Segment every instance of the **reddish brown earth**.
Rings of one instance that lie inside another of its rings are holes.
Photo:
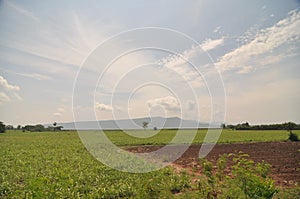
[[[268,163],[272,165],[271,170],[271,175],[275,181],[276,184],[280,186],[293,186],[296,184],[300,185],[300,142],[260,142],[256,143],[245,143],[223,144],[217,144],[208,155],[206,158],[211,161],[215,162],[217,158],[221,155],[225,153],[236,153],[240,151],[244,153],[249,154],[251,159],[257,162],[261,162],[263,160]],[[174,166],[178,168],[192,169],[193,171],[200,172],[201,167],[198,161],[199,151],[201,145],[191,145],[185,153],[179,159],[174,162]],[[162,147],[160,146],[142,146],[138,147],[133,147],[127,150],[134,152],[145,152],[154,151]]]

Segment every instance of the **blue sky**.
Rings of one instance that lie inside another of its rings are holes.
[[[73,110],[78,120],[86,120],[154,116],[177,116],[189,119],[198,119],[202,121],[210,121],[212,115],[219,115],[214,119],[218,121],[223,119],[228,123],[237,123],[247,121],[251,123],[272,123],[290,121],[300,123],[300,94],[299,90],[300,80],[299,60],[300,48],[300,2],[295,0],[277,1],[239,1],[235,0],[227,1],[204,0],[198,1],[87,1],[33,1],[15,1],[1,0],[0,5],[0,100],[1,120],[6,123],[16,125],[73,121]],[[155,49],[141,50],[124,55],[113,64],[100,79],[101,71],[105,70],[105,59],[115,56],[116,52],[154,45],[170,47],[169,51],[162,51]],[[143,31],[132,31],[128,34],[122,32],[138,28]],[[108,44],[105,49],[100,49],[105,40]],[[193,62],[196,68],[192,68],[186,60]],[[187,40],[183,35],[192,38],[196,41]],[[153,30],[144,27],[158,27]],[[113,35],[120,35],[109,40]]]

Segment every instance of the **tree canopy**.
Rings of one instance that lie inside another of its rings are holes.
[[[5,131],[5,127],[4,123],[0,121],[0,133],[4,133]]]

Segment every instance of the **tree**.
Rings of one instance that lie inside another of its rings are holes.
[[[222,123],[221,126],[222,129],[225,129],[226,128],[226,124],[224,123]]]
[[[56,126],[55,128],[54,126],[54,131],[61,131],[63,127],[64,126]]]
[[[0,122],[0,133],[4,133],[5,131],[5,126],[3,122]]]
[[[236,129],[239,130],[250,130],[251,128],[251,127],[248,122],[244,122],[246,123],[238,124],[236,127]]]
[[[54,122],[53,125],[54,126],[53,131],[56,131],[56,128],[57,122]]]
[[[228,128],[232,130],[234,130],[236,127],[234,125],[228,124],[227,127]]]
[[[25,125],[24,128],[25,131],[33,131],[34,126],[32,125]]]
[[[5,129],[6,127],[6,130],[13,130],[15,128],[11,125],[6,125]]]
[[[298,125],[292,122],[287,122],[289,123],[285,123],[283,124],[287,131],[289,131],[289,137],[288,139],[292,141],[299,141],[299,139],[297,135],[292,132],[292,130],[296,128],[297,126]]]
[[[291,131],[297,127],[298,126],[294,123],[292,122],[288,122],[283,124],[286,130],[290,132],[291,133],[293,132]]]
[[[45,129],[43,125],[39,124],[38,124],[34,126],[33,131],[39,132],[43,132]]]
[[[144,129],[146,129],[147,128],[149,123],[147,122],[143,122],[142,124]]]
[[[17,128],[19,130],[22,128],[21,125],[18,125]]]

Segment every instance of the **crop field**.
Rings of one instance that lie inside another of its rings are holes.
[[[181,131],[173,130],[162,130],[156,132],[158,133],[149,138],[141,138],[133,137],[121,131],[106,131],[106,135],[111,141],[117,145],[122,146],[149,145],[163,145],[168,144],[177,133],[182,133],[186,137],[193,137],[195,130],[179,130]],[[283,141],[287,140],[288,136],[288,132],[284,130],[267,130],[263,131],[255,130],[234,130],[224,129],[221,134],[218,140],[218,143],[248,142],[260,142],[279,141]],[[199,129],[193,141],[193,144],[200,144],[203,142],[204,138],[207,133],[207,129]],[[143,135],[148,133],[151,134],[154,132],[151,130],[144,131],[138,131],[134,133]],[[300,136],[300,130],[295,130],[294,133]],[[182,143],[185,144],[184,139],[183,139]]]
[[[31,132],[10,131],[0,134],[0,198],[196,198],[204,198],[196,181],[202,178],[199,171],[195,171],[197,174],[190,173],[188,168],[180,170],[169,167],[156,171],[143,174],[133,174],[117,171],[110,168],[95,160],[85,148],[81,142],[76,132],[72,131],[60,132]],[[282,141],[287,139],[288,133],[284,131],[237,131],[225,130],[218,141],[222,143],[266,141]],[[132,147],[136,145],[162,145],[168,143],[177,132],[174,130],[163,130],[158,134],[150,138],[141,139],[133,138],[119,131],[107,131],[106,134],[116,145]],[[280,191],[274,196],[278,198],[286,197],[293,198],[299,193],[296,188],[292,188],[288,195],[284,195],[286,191]],[[201,143],[205,134],[205,130],[199,130],[193,144]],[[207,190],[212,189],[209,184]],[[238,195],[242,198],[246,198],[246,196]],[[295,131],[299,136],[300,131]],[[184,133],[189,134],[188,130]],[[146,134],[147,130],[142,132]]]

